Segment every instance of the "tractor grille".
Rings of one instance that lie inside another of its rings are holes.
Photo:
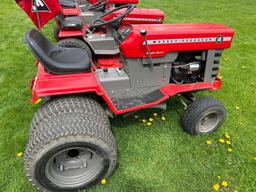
[[[208,50],[207,55],[206,65],[204,77],[204,81],[207,82],[212,82],[216,80],[218,73],[219,69],[220,61],[223,51],[224,50]]]

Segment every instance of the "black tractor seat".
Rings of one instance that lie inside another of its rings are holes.
[[[25,41],[36,57],[42,64],[46,71],[53,74],[70,74],[87,72],[91,72],[91,60],[88,54],[84,49],[78,48],[65,48],[58,46],[54,45],[45,37],[38,31],[33,29],[25,34]]]
[[[76,6],[76,1],[74,0],[75,1],[71,0],[59,0],[59,2],[61,6],[61,7],[66,8],[75,8]]]
[[[73,16],[69,17],[65,17],[61,12],[57,17],[57,19],[59,22],[61,26],[61,28],[77,28],[81,29],[83,26],[83,21],[81,17]]]

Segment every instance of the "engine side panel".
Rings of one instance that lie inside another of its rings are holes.
[[[153,65],[152,67],[148,59],[142,59],[138,58],[134,59],[130,59],[122,58],[122,62],[124,65],[124,69],[119,69],[115,68],[106,70],[105,73],[103,69],[97,69],[97,75],[102,85],[108,94],[112,98],[126,98],[139,96],[144,95],[159,89],[164,86],[168,85],[170,81],[171,64],[177,57],[178,53],[171,53],[166,56],[167,57],[159,58],[152,59]]]

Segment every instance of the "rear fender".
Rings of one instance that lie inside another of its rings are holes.
[[[61,95],[75,94],[84,93],[88,93],[93,92],[100,96],[101,96],[105,93],[104,92],[94,72],[86,73],[75,74],[63,75],[57,75],[46,73],[42,65],[39,62],[38,67],[38,75],[33,79],[31,84],[32,94],[32,103],[36,103],[40,97],[45,97]]]

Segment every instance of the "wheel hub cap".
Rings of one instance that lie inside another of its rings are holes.
[[[61,151],[48,160],[45,170],[46,176],[50,181],[54,183],[54,184],[63,188],[72,188],[87,184],[97,178],[98,174],[102,171],[103,167],[102,162],[102,158],[95,152],[90,149],[86,148],[72,148]]]
[[[217,125],[218,125],[220,121],[220,117],[218,113],[216,112],[211,112],[207,114],[203,117],[201,119],[199,123],[199,131],[203,133],[205,133],[209,132],[214,129],[215,129]]]

